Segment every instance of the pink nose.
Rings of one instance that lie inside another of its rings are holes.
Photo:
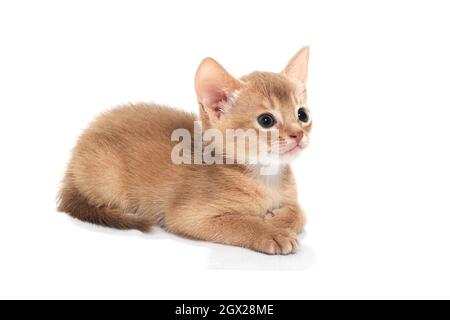
[[[298,132],[291,133],[290,136],[291,138],[295,139],[297,144],[299,144],[303,137],[303,132],[301,131],[296,131]]]

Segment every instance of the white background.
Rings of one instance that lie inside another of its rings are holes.
[[[449,9],[445,1],[156,1],[7,1],[0,1],[0,189],[0,298],[288,298],[450,298],[450,243],[449,166],[450,76]],[[305,44],[311,45],[309,101],[315,123],[311,146],[294,165],[300,191],[300,200],[308,211],[309,221],[301,252],[293,256],[271,257],[241,249],[180,239],[157,229],[149,235],[105,229],[77,222],[56,211],[55,199],[58,186],[77,136],[94,116],[112,106],[133,101],[154,101],[193,110],[197,109],[193,86],[194,71],[203,57],[213,56],[237,76],[256,70],[279,71],[294,53]]]

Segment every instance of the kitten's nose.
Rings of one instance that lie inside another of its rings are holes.
[[[294,132],[290,134],[290,137],[296,140],[296,143],[299,144],[303,137],[303,132],[301,131],[296,131],[298,132]]]

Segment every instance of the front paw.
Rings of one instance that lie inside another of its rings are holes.
[[[266,223],[270,224],[278,228],[287,229],[291,230],[298,234],[303,232],[306,221],[306,217],[301,207],[296,210],[286,207],[281,207],[283,208],[276,209],[266,214],[265,219]]]
[[[299,247],[299,243],[296,234],[290,230],[273,228],[268,232],[260,235],[256,240],[253,245],[253,249],[257,251],[265,253],[271,255],[277,255],[281,254],[285,255],[295,253]]]

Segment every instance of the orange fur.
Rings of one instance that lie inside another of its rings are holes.
[[[173,233],[193,238],[244,247],[270,254],[290,254],[298,248],[297,233],[303,229],[305,218],[303,211],[298,204],[294,177],[288,164],[283,164],[278,175],[271,177],[261,177],[257,166],[241,164],[223,165],[174,165],[170,157],[172,148],[176,143],[169,139],[175,129],[184,128],[193,133],[195,115],[163,106],[152,104],[136,104],[113,109],[99,117],[81,136],[73,152],[60,192],[59,210],[85,221],[122,229],[136,229],[147,232],[152,225],[158,225]],[[200,67],[196,79],[196,86],[200,107],[200,117],[204,128],[216,128],[222,131],[228,128],[260,129],[255,119],[260,113],[270,111],[277,115],[282,121],[276,126],[280,133],[280,146],[287,142],[294,132],[307,136],[311,128],[311,123],[301,125],[295,115],[297,106],[306,106],[305,76],[299,82],[290,75],[297,73],[306,74],[305,64],[291,61],[282,73],[256,72],[238,79],[232,77],[212,59],[206,59]],[[308,49],[304,49],[292,59],[304,59]],[[218,93],[215,81],[224,91]]]

